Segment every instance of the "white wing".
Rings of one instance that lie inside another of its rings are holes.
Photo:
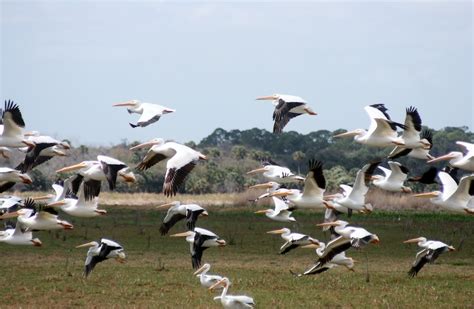
[[[389,161],[388,163],[391,169],[391,173],[388,177],[387,182],[395,183],[399,183],[403,184],[407,177],[407,174],[402,171],[400,163],[392,161]]]
[[[439,172],[438,175],[442,184],[443,192],[443,196],[444,194],[447,198],[454,194],[458,187],[457,183],[456,182],[448,173],[444,172]]]
[[[276,214],[279,214],[282,210],[286,210],[288,209],[288,205],[281,199],[277,197],[272,197],[272,199],[274,203],[275,208],[274,210]]]
[[[451,201],[455,199],[456,203],[456,204],[464,206],[468,203],[471,197],[469,194],[469,190],[471,185],[472,180],[474,179],[474,175],[469,175],[471,176],[466,176],[462,177],[458,186],[454,193],[447,198]]]
[[[377,166],[377,168],[378,168],[384,172],[386,178],[390,177],[390,175],[392,172],[391,170],[386,168],[382,166]]]
[[[456,144],[466,149],[467,153],[464,157],[466,159],[470,159],[468,158],[474,157],[474,144],[461,141],[457,141]]]

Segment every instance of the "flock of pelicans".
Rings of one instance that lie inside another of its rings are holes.
[[[358,171],[352,186],[341,184],[342,193],[324,195],[326,186],[322,162],[313,159],[309,161],[309,170],[305,178],[269,160],[260,167],[248,172],[249,176],[260,173],[269,181],[250,188],[267,190],[255,199],[271,198],[275,208],[256,211],[273,220],[281,222],[295,222],[292,212],[296,209],[325,209],[324,223],[317,225],[331,232],[331,239],[327,244],[308,235],[292,232],[287,228],[267,232],[271,234],[280,234],[284,241],[279,253],[284,254],[297,247],[316,248],[316,262],[298,276],[318,274],[340,265],[352,270],[355,261],[344,254],[349,248],[360,248],[379,241],[378,236],[360,227],[351,226],[348,222],[338,219],[341,214],[351,216],[353,211],[368,213],[373,212],[373,206],[365,201],[370,185],[392,192],[410,193],[411,189],[405,185],[405,181],[415,181],[425,184],[439,183],[441,190],[414,195],[420,197],[430,197],[432,203],[445,209],[470,215],[474,214],[474,173],[474,144],[461,141],[456,142],[465,152],[454,151],[436,158],[429,153],[432,146],[432,133],[422,129],[422,123],[417,108],[407,107],[405,123],[392,121],[383,103],[364,107],[370,118],[369,130],[358,129],[340,134],[333,137],[353,136],[356,142],[375,147],[394,147],[389,156],[388,168],[381,165],[381,161],[367,163]],[[83,217],[94,217],[106,214],[106,210],[98,209],[102,181],[106,182],[110,190],[114,189],[117,181],[132,182],[136,180],[134,173],[125,163],[105,155],[98,155],[97,160],[85,161],[57,170],[58,174],[73,172],[73,175],[52,185],[55,194],[22,199],[15,196],[5,196],[0,199],[0,220],[5,220],[6,229],[0,233],[0,241],[8,244],[41,246],[42,242],[31,234],[36,231],[58,229],[72,229],[74,225],[58,218],[57,208],[72,216]],[[0,192],[5,192],[17,183],[31,184],[33,180],[28,174],[32,169],[55,156],[65,156],[71,146],[66,142],[24,130],[25,124],[18,105],[6,100],[2,116],[2,131],[0,137],[0,155],[7,158],[14,149],[25,152],[25,159],[16,168],[0,167]],[[201,265],[203,251],[210,247],[225,246],[226,242],[213,232],[196,226],[199,216],[208,216],[208,211],[196,204],[184,205],[177,201],[157,207],[168,211],[160,227],[160,233],[165,236],[177,222],[184,219],[188,231],[171,235],[173,237],[185,237],[190,246],[192,265],[202,285],[212,290],[222,288],[222,296],[215,297],[225,308],[252,308],[255,304],[251,297],[226,295],[231,284],[228,278],[208,274],[210,264]],[[188,175],[199,161],[207,159],[205,155],[179,143],[157,138],[133,147],[129,150],[150,148],[136,169],[145,170],[166,159],[166,173],[164,177],[163,193],[167,196],[174,196]],[[279,134],[291,119],[303,114],[317,115],[301,97],[277,94],[258,98],[256,100],[271,100],[275,107],[273,115],[275,134]],[[99,242],[93,241],[76,247],[89,247],[83,276],[87,277],[98,263],[112,257],[123,263],[126,257],[123,247],[117,242],[103,238]],[[409,271],[410,276],[415,276],[425,264],[434,262],[439,255],[455,248],[440,241],[428,240],[422,236],[405,241],[405,243],[416,243],[422,248]],[[131,100],[113,105],[127,107],[128,113],[137,113],[141,115],[136,124],[129,123],[132,128],[147,126],[159,120],[161,116],[176,111],[160,105]],[[393,160],[405,155],[432,163],[448,159],[449,165],[442,170],[430,166],[423,175],[408,178],[408,168]],[[287,183],[302,183],[303,190],[285,188]],[[457,170],[463,170],[470,173],[458,180]],[[377,168],[382,171],[383,175],[374,174]],[[398,135],[397,128],[404,132]]]

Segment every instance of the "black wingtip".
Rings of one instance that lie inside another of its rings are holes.
[[[139,126],[131,123],[128,124],[133,128],[135,128]]]

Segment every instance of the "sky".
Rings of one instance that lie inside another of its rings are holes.
[[[272,2],[109,1],[34,1],[0,0],[1,48],[0,100],[12,99],[20,105],[27,128],[62,139],[67,137],[73,144],[102,145],[107,146],[124,141],[143,141],[158,137],[184,142],[191,141],[198,142],[218,128],[243,130],[256,127],[272,130],[273,107],[269,101],[256,101],[255,97],[277,93],[302,96],[311,106],[318,116],[303,115],[290,121],[284,131],[293,130],[304,134],[319,130],[366,128],[369,122],[363,106],[376,103],[385,103],[393,120],[403,122],[406,107],[413,105],[418,108],[424,124],[436,129],[448,126],[467,126],[474,129],[473,75],[473,5],[471,1],[354,1]],[[148,127],[132,129],[127,123],[137,121],[139,115],[127,113],[125,108],[112,107],[112,104],[131,99],[160,104],[177,110]]]

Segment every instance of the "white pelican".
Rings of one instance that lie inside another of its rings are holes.
[[[257,100],[272,100],[272,104],[276,107],[273,114],[274,125],[273,129],[273,133],[281,133],[283,129],[288,123],[291,119],[300,115],[305,114],[313,115],[317,115],[307,103],[307,102],[300,97],[291,95],[277,94],[269,96],[258,97]]]
[[[186,237],[186,241],[190,244],[190,249],[193,269],[197,269],[201,266],[201,262],[203,251],[210,247],[221,247],[226,245],[226,242],[214,233],[208,230],[199,227],[195,227],[193,231],[189,231],[181,233],[170,235],[170,237]]]
[[[97,161],[84,161],[80,163],[59,169],[55,173],[63,173],[78,170],[77,174],[72,182],[72,190],[74,194],[76,194],[82,181],[84,184],[84,192],[86,200],[90,200],[99,195],[101,187],[101,182],[105,180],[108,182],[110,190],[114,190],[118,179],[124,180],[126,182],[135,182],[136,180],[133,172],[129,171],[129,167],[123,162],[108,156],[100,155],[97,157]]]
[[[181,185],[199,160],[207,160],[206,156],[199,152],[187,146],[174,142],[166,142],[161,138],[156,138],[146,142],[135,146],[129,149],[132,150],[152,146],[148,151],[142,161],[136,168],[140,170],[145,170],[156,164],[163,160],[168,159],[166,166],[167,167],[163,189],[163,193],[167,196],[171,196],[175,195]]]
[[[408,169],[398,162],[393,161],[389,161],[388,164],[390,167],[390,169],[380,166],[377,167],[384,172],[385,176],[377,175],[372,175],[373,184],[381,189],[388,191],[395,192],[399,192],[410,193],[412,192],[411,188],[402,185],[407,178],[408,174]]]
[[[304,178],[295,174],[291,172],[289,168],[280,166],[274,162],[270,161],[266,161],[262,163],[263,167],[252,170],[247,173],[248,175],[258,173],[262,173],[263,171],[263,176],[273,182],[280,183],[286,183],[298,181],[304,181]]]
[[[73,225],[66,221],[58,219],[57,212],[52,208],[55,206],[54,204],[42,206],[36,204],[33,199],[28,198],[24,201],[24,205],[25,206],[14,212],[7,213],[1,216],[0,215],[0,219],[4,219],[8,218],[17,217],[17,224],[20,224],[22,229],[32,230],[33,231],[38,230],[69,229],[73,229]]]
[[[3,192],[9,189],[19,182],[26,184],[31,184],[32,180],[29,175],[18,170],[6,167],[0,167],[0,192]]]
[[[24,205],[21,198],[17,196],[3,196],[1,197],[0,198],[0,214],[4,213],[5,212],[9,212],[10,210],[14,211],[18,209],[18,207],[23,206],[25,206]]]
[[[139,127],[145,127],[159,120],[162,115],[165,114],[175,112],[176,110],[156,104],[150,103],[143,103],[138,100],[131,100],[126,102],[114,104],[113,106],[127,106],[128,113],[136,113],[141,115],[136,124],[129,123],[132,128]]]
[[[272,197],[275,209],[271,209],[259,210],[254,213],[259,214],[260,214],[264,213],[266,216],[272,220],[280,222],[296,222],[295,218],[291,216],[293,208],[291,208],[281,199],[277,197]]]
[[[469,207],[469,202],[474,194],[474,184],[472,181],[474,178],[474,174],[462,177],[458,185],[454,179],[446,172],[439,172],[438,176],[441,182],[442,190],[444,191],[435,191],[417,194],[413,195],[416,197],[424,197],[429,198],[432,203],[450,211],[461,212],[469,214],[474,214],[474,208]]]
[[[322,209],[325,207],[323,202],[324,202],[323,196],[326,185],[326,181],[323,173],[322,162],[315,160],[309,160],[309,171],[306,176],[304,183],[304,188],[302,194],[299,190],[289,189],[282,189],[276,192],[271,193],[269,196],[284,196],[293,204],[298,208],[312,208],[310,209],[318,208]]]
[[[292,233],[290,229],[286,228],[282,228],[282,229],[270,231],[266,233],[273,234],[281,234],[281,238],[282,238],[286,241],[280,248],[280,254],[284,254],[298,247],[303,245],[314,244],[319,244],[318,240],[311,237],[311,236],[299,233]]]
[[[396,145],[399,146],[404,146],[404,142],[402,138],[398,137],[396,129],[397,125],[403,129],[404,125],[392,121],[386,112],[387,110],[383,104],[375,104],[373,105],[365,106],[364,108],[370,118],[370,125],[368,131],[363,129],[359,129],[335,135],[334,137],[354,136],[356,142],[370,146],[379,147],[384,147]]]
[[[54,156],[65,156],[67,155],[66,151],[70,149],[70,144],[66,141],[59,141],[49,136],[32,136],[27,139],[36,145],[33,147],[28,147],[23,150],[26,154],[24,161],[15,169],[21,170],[23,172],[27,172],[39,165],[49,160]]]
[[[4,231],[0,231],[0,242],[2,242],[13,245],[26,245],[41,246],[42,242],[37,238],[33,238],[33,235],[31,231],[22,231],[20,224],[18,224],[11,226],[7,227]]]
[[[194,273],[199,279],[202,286],[208,288],[210,287],[219,281],[224,277],[217,275],[206,274],[211,268],[210,264],[206,263],[203,265],[197,270]]]
[[[379,239],[377,235],[369,232],[365,229],[360,227],[349,226],[348,222],[341,220],[337,220],[337,221],[318,224],[316,225],[321,227],[330,226],[334,227],[334,232],[350,242],[347,248],[351,247],[359,248],[364,246],[370,243],[379,243]],[[338,243],[344,244],[343,240],[338,240],[339,237],[332,240],[328,243],[327,248],[325,252],[331,247],[340,244]],[[333,254],[337,254],[343,251],[339,251]]]
[[[221,296],[214,297],[214,300],[220,300],[223,307],[231,309],[237,309],[254,308],[255,304],[253,298],[243,295],[227,295],[227,292],[230,285],[230,281],[226,276],[209,288],[211,290],[212,290],[222,285],[224,287]]]
[[[316,253],[318,257],[318,259],[315,264],[298,276],[307,275],[319,274],[337,266],[342,266],[346,267],[349,271],[354,271],[354,260],[350,257],[346,257],[345,250],[333,256],[329,262],[325,263],[322,263],[318,260],[323,256],[326,249],[326,245],[323,241],[318,244],[320,245],[312,244],[300,247],[303,248],[315,248]]]
[[[423,129],[420,134],[420,143],[425,146],[415,148],[411,148],[401,147],[396,146],[391,152],[388,157],[390,159],[394,159],[399,158],[406,155],[417,159],[426,160],[430,160],[435,158],[429,153],[433,146],[433,139],[432,132],[427,129]]]
[[[126,255],[122,246],[116,242],[108,239],[102,238],[99,243],[94,241],[77,246],[75,248],[90,247],[87,253],[87,256],[85,262],[85,267],[83,275],[86,279],[95,267],[97,263],[104,261],[110,258],[115,258],[119,262],[123,263],[126,259]]]
[[[449,160],[449,164],[454,167],[456,167],[467,171],[474,172],[474,144],[460,141],[457,141],[456,144],[462,147],[466,150],[466,154],[461,153],[463,152],[454,151],[439,157],[433,159],[428,161],[428,163],[432,163],[444,160]]]
[[[419,238],[410,239],[403,242],[406,243],[417,243],[419,247],[424,248],[416,254],[416,258],[411,268],[408,273],[410,277],[415,277],[418,273],[423,267],[427,263],[433,263],[438,257],[442,253],[455,250],[454,246],[450,246],[440,241],[427,240],[425,237],[417,237]]]
[[[272,181],[269,182],[264,183],[260,184],[257,184],[249,187],[249,189],[262,189],[262,188],[266,189],[266,193],[264,193],[257,197],[256,199],[250,201],[258,202],[261,199],[268,197],[269,197],[270,194],[277,191],[281,186],[279,183]]]
[[[373,208],[371,204],[365,204],[365,197],[369,189],[368,185],[375,169],[380,162],[375,162],[368,164],[364,165],[357,173],[354,183],[353,187],[346,185],[340,185],[344,192],[341,196],[337,196],[330,202],[325,201],[324,204],[329,208],[333,208],[336,206],[333,204],[339,204],[339,205],[349,209],[366,212],[372,212]],[[325,196],[326,200],[329,196]]]
[[[168,208],[167,213],[160,227],[160,231],[161,235],[166,235],[171,227],[175,225],[179,220],[185,219],[188,230],[192,230],[195,228],[195,224],[199,216],[208,216],[208,212],[203,208],[196,204],[181,204],[178,200],[173,202],[169,203],[158,206],[157,208],[162,209]]]
[[[2,114],[3,131],[0,137],[0,146],[5,147],[16,148],[20,148],[25,146],[34,147],[35,144],[25,139],[23,132],[25,125],[22,115],[18,106],[14,102],[9,100],[10,101],[5,101],[5,105]]]

